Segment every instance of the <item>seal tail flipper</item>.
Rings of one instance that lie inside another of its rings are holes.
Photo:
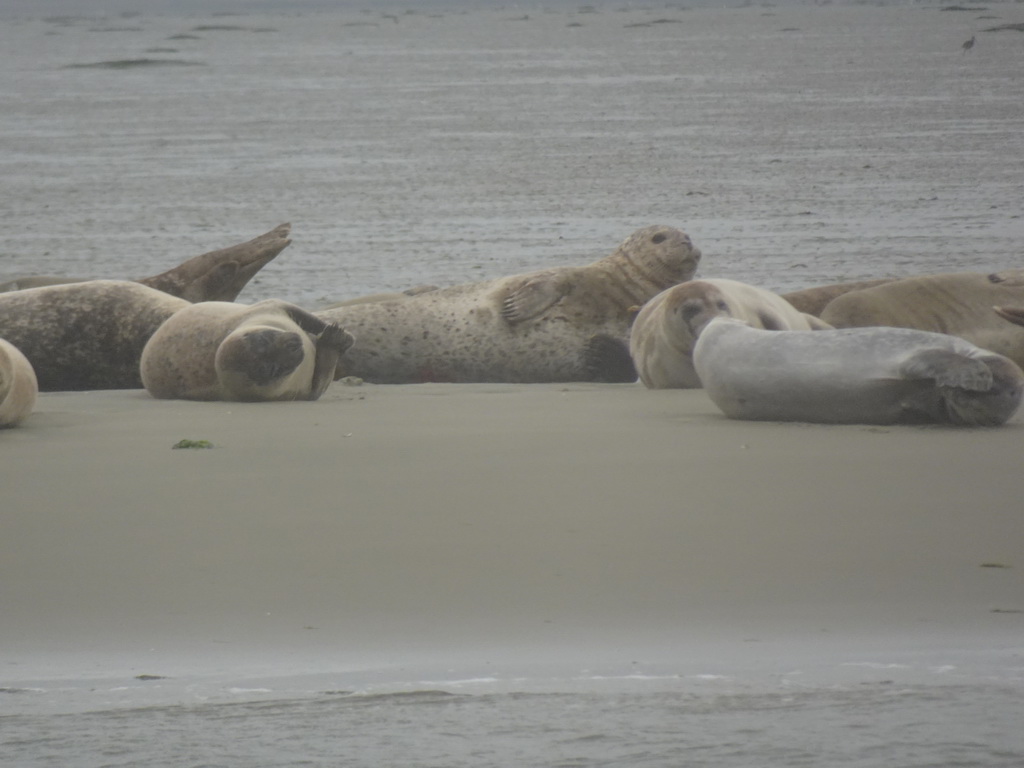
[[[500,313],[503,319],[510,324],[515,324],[538,316],[554,305],[568,293],[571,285],[564,277],[554,274],[545,273],[533,277],[510,291],[500,299]]]
[[[584,365],[591,381],[607,383],[631,383],[636,381],[638,376],[626,343],[622,340],[606,334],[598,334],[591,337],[587,342],[584,349]]]
[[[981,360],[948,350],[927,350],[911,356],[901,367],[900,372],[902,377],[909,380],[918,380],[922,379],[933,380],[938,387],[952,388],[980,392],[988,391],[993,385],[992,373],[989,367]]]

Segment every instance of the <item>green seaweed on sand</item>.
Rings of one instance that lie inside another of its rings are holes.
[[[207,440],[199,440],[183,439],[172,446],[172,449],[208,449],[213,447],[213,444]]]

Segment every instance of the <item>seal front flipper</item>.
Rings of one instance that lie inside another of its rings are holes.
[[[339,369],[340,359],[344,352],[350,348],[354,342],[354,337],[336,324],[328,323],[316,341],[316,356],[310,392],[307,399],[316,400],[322,395],[333,381],[343,376],[344,372]]]
[[[956,352],[946,350],[933,349],[920,352],[909,357],[900,367],[900,373],[903,378],[910,380],[918,380],[922,379],[933,380],[938,387],[953,388],[981,392],[991,389],[993,382],[991,369],[982,361]]]
[[[275,300],[269,300],[270,303],[279,304],[290,318],[304,331],[314,336],[319,336],[332,326],[337,327],[334,323],[330,323],[319,317],[307,311],[296,306]]]
[[[618,338],[605,334],[596,334],[587,341],[584,348],[584,366],[591,381],[606,383],[631,383],[637,381],[638,375],[630,354],[628,345]]]
[[[1000,272],[990,273],[987,277],[990,283],[999,284],[1006,286],[1019,286],[1024,285],[1024,269],[1018,268],[1011,268]]]
[[[315,363],[310,390],[306,398],[311,401],[317,400],[326,390],[333,381],[339,378],[338,366],[342,353],[352,344],[352,337],[336,325],[328,328],[317,341]]]
[[[570,292],[572,285],[566,275],[552,272],[535,275],[517,287],[511,289],[503,297],[499,296],[500,312],[503,319],[511,325],[539,316],[553,306]]]

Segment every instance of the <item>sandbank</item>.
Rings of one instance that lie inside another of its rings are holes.
[[[96,675],[182,675],[221,671],[356,669],[423,663],[452,671],[461,664],[487,665],[494,673],[542,659],[576,667],[592,664],[667,664],[727,657],[769,661],[816,648],[858,652],[955,648],[1020,655],[1024,615],[1022,414],[1002,428],[828,426],[725,420],[702,391],[649,391],[637,384],[335,386],[318,402],[240,404],[157,401],[142,390],[44,394],[25,425],[0,433],[3,534],[0,538],[0,660],[6,681]],[[212,449],[173,449],[181,439],[209,440]]]

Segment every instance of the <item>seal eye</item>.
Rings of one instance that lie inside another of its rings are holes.
[[[716,308],[722,312],[729,313],[729,308],[727,304],[724,300],[718,300],[716,303]]]
[[[651,237],[651,242],[655,244],[659,244],[667,239],[667,235],[663,233],[657,233]]]

